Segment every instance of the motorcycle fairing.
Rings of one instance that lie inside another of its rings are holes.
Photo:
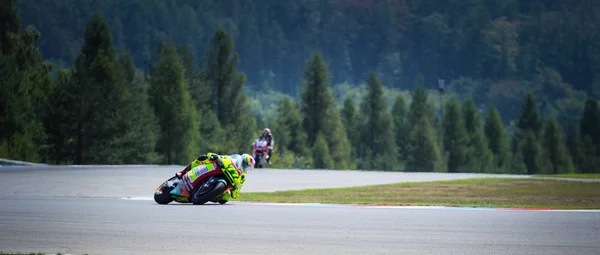
[[[181,181],[179,180],[177,180],[177,185],[171,190],[170,194],[175,196],[182,197],[186,199],[188,198],[190,194],[186,188],[185,187],[184,189],[185,185],[181,185]],[[177,197],[175,197],[174,198],[177,202]],[[178,202],[180,202],[179,200]]]
[[[236,178],[241,175],[241,171],[234,165],[230,158],[226,157],[222,157],[221,161],[223,164],[223,171],[214,171],[218,169],[217,163],[206,164],[198,166],[190,170],[187,174],[183,176],[182,180],[185,187],[189,193],[193,190],[199,182],[213,176],[220,174],[223,172],[229,180],[233,183]]]
[[[265,140],[259,140],[257,139],[254,144],[254,152],[257,153],[261,153],[265,151],[266,151],[267,143],[267,141]]]
[[[212,164],[201,165],[194,168],[190,170],[187,174],[183,176],[182,180],[184,185],[187,190],[187,191],[191,191],[199,181],[205,179],[206,176],[210,176],[218,173],[218,171],[213,171],[216,169],[216,165],[214,163],[210,163]]]

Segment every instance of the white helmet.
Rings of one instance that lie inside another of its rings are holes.
[[[250,171],[253,170],[253,169],[255,165],[255,161],[253,157],[251,155],[247,154],[242,154],[242,162],[241,167],[242,165],[242,170],[245,174],[246,173]]]
[[[253,169],[255,165],[255,161],[253,157],[250,155],[245,153],[240,155],[238,154],[234,154],[230,155],[231,158],[235,160],[236,164],[243,173],[245,174]]]

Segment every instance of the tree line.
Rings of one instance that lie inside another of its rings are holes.
[[[71,68],[52,69],[52,65],[45,63],[36,45],[41,35],[33,25],[21,30],[19,13],[12,1],[2,1],[2,20],[6,28],[0,36],[1,44],[0,75],[2,82],[1,97],[0,142],[0,157],[55,164],[123,164],[140,163],[185,164],[202,152],[242,153],[248,151],[249,144],[256,132],[255,120],[247,105],[247,96],[243,91],[246,76],[237,70],[239,56],[234,51],[231,39],[224,30],[218,30],[210,40],[210,48],[202,59],[206,67],[198,71],[188,49],[169,40],[159,42],[147,64],[149,72],[142,72],[136,67],[128,50],[124,49],[118,51],[114,44],[109,25],[100,13],[95,12],[87,23],[83,36],[84,43],[80,48]]]
[[[250,144],[263,127],[271,127],[277,141],[273,167],[385,170],[392,171],[437,171],[460,172],[526,173],[598,172],[600,153],[600,110],[597,100],[589,99],[583,104],[580,121],[571,120],[565,133],[552,114],[541,115],[533,91],[522,98],[519,116],[513,122],[514,130],[506,127],[496,107],[491,104],[482,115],[472,97],[463,100],[453,93],[438,112],[424,85],[424,78],[420,74],[410,95],[398,92],[391,103],[387,99],[389,89],[384,86],[377,72],[371,72],[366,79],[365,93],[358,98],[354,94],[346,93],[340,108],[332,90],[332,77],[326,60],[320,52],[314,51],[303,66],[303,82],[298,97],[284,96],[276,102],[276,113],[267,119],[259,118],[250,109],[246,75],[238,70],[241,60],[227,31],[219,28],[210,38],[206,51],[198,61],[188,47],[169,39],[159,40],[146,64],[147,71],[137,68],[127,48],[117,49],[108,23],[99,12],[94,12],[83,32],[83,43],[73,61],[72,68],[56,68],[44,61],[37,44],[42,36],[34,26],[22,28],[19,13],[12,1],[3,1],[1,18],[6,28],[0,35],[0,77],[2,81],[0,112],[0,157],[55,164],[185,164],[199,154],[209,151],[228,154],[250,152]]]
[[[246,75],[250,86],[273,89],[287,93],[299,92],[303,78],[302,65],[314,49],[320,49],[329,65],[333,84],[347,82],[356,84],[367,79],[369,72],[376,72],[385,85],[411,90],[415,88],[415,76],[422,73],[425,84],[435,83],[439,77],[449,81],[468,76],[485,89],[486,83],[507,80],[531,83],[537,75],[548,77],[550,71],[559,73],[566,83],[571,84],[575,90],[598,96],[600,80],[594,68],[600,63],[600,39],[595,31],[600,30],[600,5],[594,0],[505,0],[316,0],[265,1],[249,0],[190,1],[138,0],[115,1],[16,0],[25,18],[46,35],[39,40],[41,49],[51,60],[68,65],[76,54],[75,47],[81,44],[80,35],[92,9],[106,14],[117,48],[130,48],[135,62],[139,67],[150,56],[156,43],[166,36],[190,47],[192,54],[199,60],[217,27],[223,27],[237,44],[241,57],[240,68]]]
[[[26,23],[35,25],[42,35],[37,42],[47,62],[53,63],[55,72],[60,68],[70,68],[83,42],[81,36],[93,10],[103,13],[110,26],[114,44],[119,49],[128,49],[136,67],[148,73],[147,60],[151,58],[158,43],[168,38],[187,48],[191,57],[198,61],[203,57],[217,28],[223,28],[235,43],[240,59],[237,68],[247,76],[245,85],[250,91],[264,91],[299,96],[304,78],[304,63],[314,50],[319,50],[329,67],[332,85],[358,87],[367,80],[370,72],[374,72],[388,88],[413,91],[417,83],[416,77],[421,74],[425,88],[437,86],[438,79],[447,80],[448,92],[458,93],[464,101],[470,94],[478,107],[486,108],[496,105],[507,128],[514,129],[511,121],[519,116],[518,105],[527,92],[532,92],[539,104],[541,114],[554,116],[565,130],[572,116],[577,116],[584,110],[581,102],[589,97],[600,98],[600,80],[597,69],[600,64],[600,39],[595,31],[600,30],[600,6],[598,1],[586,0],[561,1],[553,0],[376,0],[300,0],[278,1],[237,0],[201,1],[179,0],[130,0],[80,1],[50,0],[15,0]],[[252,107],[257,108],[256,103],[250,102]]]
[[[378,170],[422,172],[464,172],[530,174],[587,173],[600,172],[599,161],[600,109],[596,99],[587,99],[579,122],[571,121],[565,133],[553,115],[542,116],[533,93],[527,93],[520,104],[520,116],[514,120],[516,128],[512,133],[506,128],[496,107],[492,104],[482,114],[470,96],[462,102],[457,95],[450,96],[439,113],[434,107],[433,100],[424,89],[422,77],[410,96],[398,92],[390,105],[385,97],[383,84],[375,73],[371,73],[366,82],[366,92],[358,102],[352,94],[345,97],[342,108],[338,109],[332,101],[326,64],[319,53],[315,53],[307,63],[302,97],[296,111],[288,100],[282,100],[279,107],[279,115],[274,130],[280,130],[284,147],[282,154],[304,155],[302,146],[308,147],[313,160],[312,167],[323,168]],[[290,130],[298,131],[301,122],[306,134],[285,135]]]

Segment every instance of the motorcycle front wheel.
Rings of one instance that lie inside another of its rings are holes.
[[[154,199],[156,203],[161,204],[168,204],[173,201],[173,199],[170,194],[170,192],[173,188],[163,184],[154,194]]]

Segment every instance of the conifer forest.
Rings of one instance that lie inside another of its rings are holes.
[[[252,143],[266,127],[271,128],[275,141],[271,168],[358,169],[363,170],[534,174],[571,173],[600,173],[600,0],[271,0],[113,0],[91,1],[59,0],[0,0],[0,158],[50,164],[152,164],[185,165],[203,153],[252,153]]]

